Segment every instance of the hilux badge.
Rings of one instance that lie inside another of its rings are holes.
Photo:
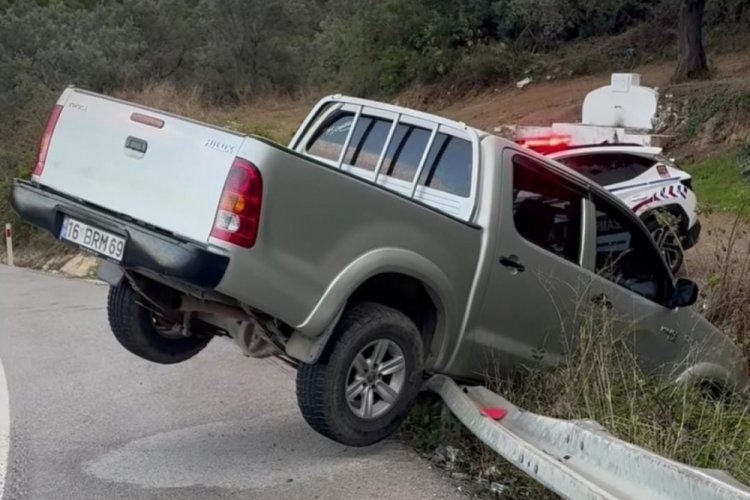
[[[212,149],[226,153],[233,153],[235,148],[234,146],[222,142],[214,139],[208,139],[204,142],[203,146]]]

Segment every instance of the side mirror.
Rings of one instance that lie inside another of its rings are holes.
[[[676,281],[672,292],[669,305],[671,309],[682,307],[687,307],[692,305],[697,301],[698,295],[698,287],[692,280],[681,278]]]

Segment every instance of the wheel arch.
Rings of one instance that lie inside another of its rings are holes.
[[[660,205],[651,207],[639,216],[645,225],[652,220],[655,220],[658,216],[658,212],[665,211],[675,216],[679,220],[683,222],[680,228],[681,236],[685,236],[687,234],[689,221],[689,216],[683,207],[678,204],[672,203],[670,204]]]
[[[413,252],[397,249],[380,249],[364,255],[348,266],[335,278],[303,324],[297,326],[287,346],[287,354],[306,363],[314,363],[324,348],[341,315],[349,304],[364,301],[379,303],[401,311],[414,321],[422,335],[426,354],[431,353],[433,345],[439,349],[444,343],[444,332],[458,327],[455,301],[450,281],[438,266],[424,257]]]
[[[417,327],[420,332],[424,345],[428,347],[433,339],[437,325],[439,315],[443,313],[440,299],[434,291],[418,279],[410,275],[399,272],[385,272],[372,276],[362,283],[349,297],[348,304],[353,304],[361,302],[374,302],[397,310],[405,314]]]
[[[741,389],[740,384],[725,367],[709,362],[701,362],[691,366],[685,370],[676,378],[675,382],[682,383],[693,384],[699,387],[709,387],[713,390],[717,388],[732,390]]]

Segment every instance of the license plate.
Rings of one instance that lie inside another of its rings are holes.
[[[84,248],[119,262],[122,258],[125,245],[125,239],[121,237],[87,224],[65,216],[60,233],[60,239],[72,242]]]

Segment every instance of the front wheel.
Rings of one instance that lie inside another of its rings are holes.
[[[401,312],[379,304],[362,303],[352,307],[343,314],[329,346],[315,365],[304,364],[299,367],[297,377],[297,399],[303,417],[314,430],[331,439],[349,446],[369,446],[387,437],[402,423],[412,406],[423,380],[423,348],[420,334],[414,323]]]

